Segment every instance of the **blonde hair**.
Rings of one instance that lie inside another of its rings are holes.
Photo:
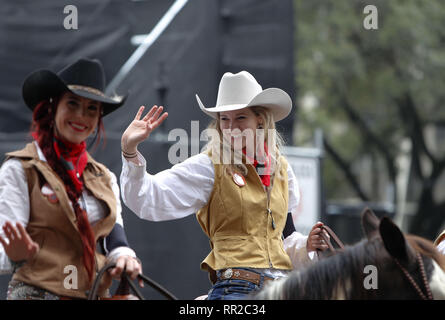
[[[206,130],[217,133],[210,135],[208,143],[204,146],[202,152],[209,154],[216,163],[222,163],[224,170],[227,174],[232,174],[236,171],[246,176],[248,172],[248,170],[245,164],[246,160],[244,155],[239,151],[234,149],[232,145],[223,142],[223,134],[220,127],[220,119],[218,114],[217,118],[210,123]],[[281,148],[283,144],[283,140],[276,128],[274,118],[272,112],[267,108],[260,106],[250,107],[254,114],[262,119],[262,128],[257,131],[257,140],[263,136],[258,137],[258,133],[264,133],[264,140],[268,147],[268,152],[271,158],[271,176],[277,173],[277,177],[282,178],[280,173],[281,167],[281,163],[280,159],[281,155]],[[231,158],[229,163],[228,163],[222,159],[227,160],[225,155],[229,154]],[[239,163],[237,163],[236,159],[244,159]]]

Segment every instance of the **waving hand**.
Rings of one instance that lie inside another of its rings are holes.
[[[134,119],[127,128],[123,134],[121,141],[121,146],[123,151],[127,153],[132,153],[136,152],[138,144],[147,139],[153,130],[156,129],[167,117],[169,113],[165,112],[161,115],[163,108],[162,106],[159,107],[155,105],[151,109],[145,116],[141,119],[142,114],[145,108],[144,105],[140,107]]]
[[[16,262],[25,260],[29,260],[35,256],[39,250],[39,245],[34,241],[31,238],[24,227],[20,223],[16,223],[16,227],[9,221],[4,224],[3,229],[8,241],[0,236],[0,242],[3,246],[6,253],[11,260]]]

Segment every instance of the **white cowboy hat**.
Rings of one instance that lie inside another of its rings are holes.
[[[220,82],[217,99],[216,106],[211,108],[206,108],[201,101],[198,95],[196,94],[197,101],[202,111],[212,117],[216,119],[219,112],[237,110],[254,106],[262,106],[270,109],[274,117],[274,121],[279,121],[285,118],[290,113],[292,106],[292,100],[286,92],[277,88],[270,88],[263,90],[261,86],[249,72],[244,71],[235,74],[228,72],[224,74]]]

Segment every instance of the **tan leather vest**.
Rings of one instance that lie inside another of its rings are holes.
[[[286,222],[288,206],[288,187],[287,162],[283,156],[280,160],[282,164],[280,177],[274,175],[269,204],[267,194],[253,165],[247,163],[248,173],[245,179],[245,186],[240,186],[235,183],[232,175],[225,172],[223,165],[214,163],[215,179],[209,202],[197,214],[197,218],[202,228],[210,240],[211,251],[201,264],[201,269],[210,271],[233,267],[292,269],[292,264],[290,259],[283,247],[282,234]],[[272,223],[273,218],[275,229]]]
[[[30,143],[22,150],[6,154],[8,159],[14,157],[20,159],[26,174],[28,185],[30,204],[30,217],[26,229],[32,239],[39,244],[40,250],[32,260],[28,261],[14,273],[13,279],[39,287],[58,295],[79,298],[86,298],[91,287],[86,270],[82,262],[83,248],[74,212],[62,181],[49,166],[46,162],[40,160],[34,143]],[[110,177],[107,173],[106,167],[95,161],[88,154],[88,163],[83,173],[84,187],[98,199],[104,202],[109,210],[108,215],[92,226],[96,241],[106,236],[111,232],[116,220],[116,199],[112,190]],[[51,201],[41,192],[42,186],[47,182],[55,194],[57,199]],[[111,278],[107,275],[102,282],[98,295],[103,296],[111,284]],[[96,271],[103,267],[106,259],[104,255],[96,251]]]

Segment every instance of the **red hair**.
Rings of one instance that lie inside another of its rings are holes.
[[[38,143],[49,165],[62,180],[65,186],[67,194],[72,204],[77,220],[77,224],[83,247],[83,263],[87,271],[90,282],[92,281],[95,267],[95,250],[96,246],[94,232],[88,220],[87,213],[79,205],[78,200],[81,196],[81,192],[77,191],[72,180],[64,167],[56,155],[53,142],[54,136],[55,115],[59,101],[59,98],[48,101],[42,101],[36,106],[33,112],[33,119],[31,127],[31,134]],[[104,129],[101,116],[100,115],[96,137],[100,139],[104,133]]]

